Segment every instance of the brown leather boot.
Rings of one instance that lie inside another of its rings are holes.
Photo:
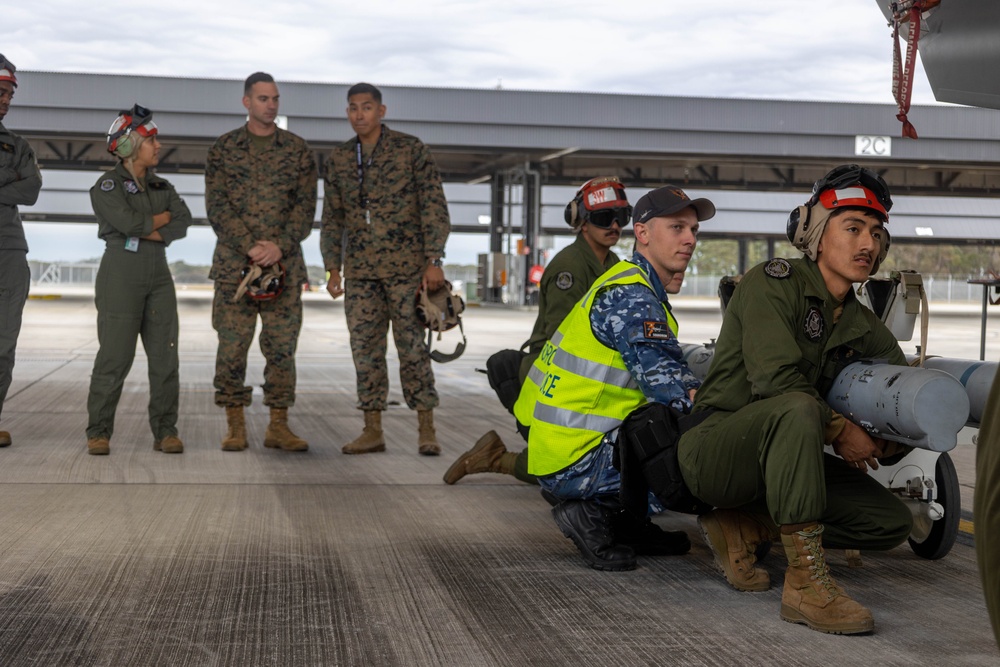
[[[0,447],[6,447],[12,445],[12,440],[9,432],[4,431],[0,431]]]
[[[308,451],[308,443],[291,431],[288,425],[287,408],[281,408],[271,407],[270,412],[270,421],[266,429],[264,442],[264,446],[270,448],[279,448],[286,451]]]
[[[738,590],[751,592],[764,591],[770,589],[770,581],[768,573],[762,569],[755,568],[757,546],[770,538],[769,531],[756,519],[748,513],[732,509],[717,509],[698,517],[698,522],[706,542],[711,550],[716,564],[730,584]]]
[[[364,454],[385,451],[385,442],[381,424],[381,410],[365,410],[364,415],[364,428],[359,437],[343,446],[342,453],[347,454]]]
[[[422,410],[417,412],[418,416],[419,431],[418,438],[418,451],[420,455],[435,456],[440,454],[441,450],[436,438],[436,434],[433,422],[433,414],[432,410]]]
[[[95,437],[91,438],[88,438],[87,445],[89,454],[94,455],[108,455],[110,450],[109,445],[109,439],[106,437]]]
[[[446,484],[454,484],[466,475],[488,472],[513,475],[517,453],[507,452],[503,442],[495,430],[491,430],[482,436],[471,449],[464,453],[455,460],[445,473],[443,479]]]
[[[788,535],[782,534],[781,539],[789,565],[786,571],[781,608],[781,618],[789,622],[803,624],[815,630],[836,634],[856,634],[874,631],[874,620],[870,611],[849,597],[834,580],[825,561],[825,555],[822,546],[823,525],[815,524]]]
[[[247,448],[248,446],[244,414],[244,409],[241,405],[232,407],[226,407],[227,431],[222,441],[222,451],[241,451]]]
[[[161,451],[164,453],[183,453],[183,444],[179,437],[171,435],[163,438],[154,442],[154,451]]]

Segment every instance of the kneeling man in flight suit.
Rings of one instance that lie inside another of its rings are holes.
[[[711,367],[697,398],[693,420],[709,415],[680,438],[678,458],[685,482],[696,497],[719,508],[698,519],[715,559],[731,586],[746,592],[769,589],[769,573],[754,567],[754,550],[758,542],[780,538],[788,561],[782,595],[781,618],[827,633],[848,634],[871,632],[875,625],[870,611],[846,595],[830,574],[822,547],[887,550],[901,544],[911,532],[912,513],[889,491],[865,472],[902,457],[910,448],[872,438],[863,429],[831,409],[824,398],[840,371],[852,361],[872,358],[906,366],[906,359],[893,335],[872,311],[861,305],[851,288],[876,273],[889,248],[889,235],[885,228],[892,203],[887,185],[878,174],[855,165],[843,165],[816,182],[808,202],[791,213],[787,229],[790,242],[807,256],[791,260],[773,259],[747,271],[728,304]],[[838,457],[823,453],[825,443],[831,444]]]
[[[686,533],[661,531],[645,514],[638,516],[622,508],[618,500],[622,477],[613,462],[619,427],[632,411],[650,402],[658,402],[684,413],[690,412],[692,396],[700,384],[683,361],[666,289],[676,274],[684,273],[693,254],[700,222],[715,216],[715,206],[706,199],[691,200],[679,187],[665,186],[640,197],[633,210],[635,251],[631,260],[619,263],[603,274],[570,312],[545,345],[524,382],[513,413],[520,423],[529,427],[528,472],[536,476],[541,488],[559,501],[552,513],[562,532],[574,542],[590,567],[603,570],[633,570],[636,554],[684,554],[691,548]]]

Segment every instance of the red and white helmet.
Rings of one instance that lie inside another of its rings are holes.
[[[16,72],[16,67],[1,54],[0,55],[0,81],[9,81],[16,89],[17,85]]]
[[[120,112],[111,126],[107,134],[107,151],[122,158],[128,158],[136,149],[138,143],[131,136],[133,132],[143,137],[154,136],[158,134],[158,128],[152,120],[153,113],[148,109],[135,103],[130,110]]]

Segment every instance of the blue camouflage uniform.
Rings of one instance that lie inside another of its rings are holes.
[[[645,335],[647,322],[657,322],[669,327],[664,315],[671,308],[662,282],[645,257],[637,250],[630,261],[643,270],[654,290],[639,284],[609,286],[595,299],[590,314],[591,327],[598,341],[620,353],[625,366],[638,386],[649,401],[662,403],[688,414],[692,406],[688,391],[700,387],[700,382],[683,361],[683,353],[676,338],[650,338]],[[556,473],[537,478],[541,487],[562,499],[587,499],[617,494],[620,486],[620,473],[612,464],[615,442],[619,430],[615,428],[605,434],[599,445],[588,452],[570,466]],[[650,509],[654,512],[663,511],[662,505],[650,493]]]

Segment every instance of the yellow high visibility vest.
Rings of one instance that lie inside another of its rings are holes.
[[[601,289],[614,285],[642,284],[653,290],[647,275],[637,266],[629,262],[621,262],[601,276],[570,312],[536,359],[523,385],[514,409],[515,418],[529,428],[528,472],[539,477],[563,470],[599,444],[605,433],[619,426],[632,411],[646,403],[647,399],[632,377],[617,349],[607,347],[595,337],[591,329],[590,312],[594,300]],[[670,312],[663,308],[670,328],[677,335],[677,323]]]

